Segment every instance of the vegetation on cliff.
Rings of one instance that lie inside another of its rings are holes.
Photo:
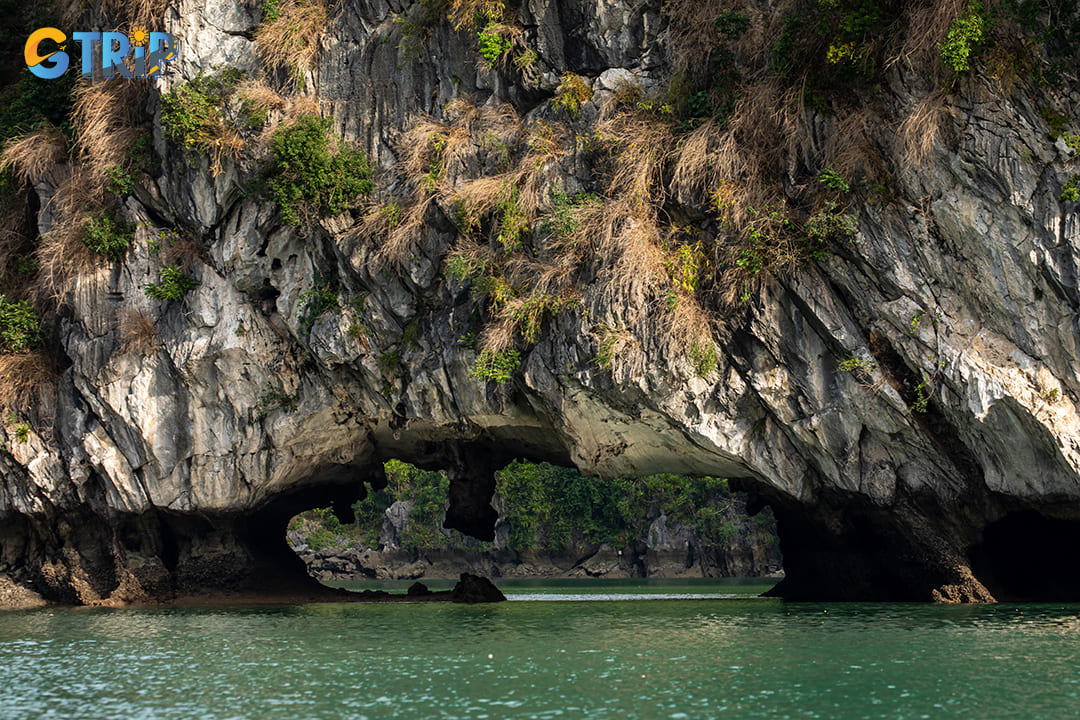
[[[607,480],[582,475],[575,470],[547,464],[516,461],[497,472],[494,504],[500,511],[500,524],[505,526],[506,548],[519,551],[536,550],[554,551],[605,544],[618,548],[650,545],[650,529],[654,520],[664,514],[670,524],[683,525],[694,533],[703,547],[725,547],[738,536],[740,524],[746,521],[737,494],[731,491],[725,478],[691,478],[668,474]],[[442,528],[449,482],[444,472],[426,471],[393,459],[385,464],[388,485],[354,504],[355,524],[343,525],[329,508],[317,508],[294,517],[289,529],[302,530],[311,549],[354,544],[377,548],[388,508],[397,501],[408,505],[408,519],[398,539],[402,548],[415,551],[446,549],[491,549],[491,543],[483,543]],[[762,544],[775,543],[775,524],[768,508],[749,520]]]

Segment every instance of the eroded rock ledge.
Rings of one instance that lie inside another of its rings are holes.
[[[285,522],[295,511],[331,504],[342,508],[381,481],[381,463],[389,457],[452,472],[447,525],[485,539],[493,533],[492,472],[514,457],[559,463],[610,476],[670,472],[728,477],[777,513],[786,577],[775,593],[792,599],[989,601],[996,598],[1080,600],[1080,576],[1057,551],[1080,540],[1080,446],[1076,203],[1060,199],[1076,163],[1064,141],[1050,141],[1043,106],[1075,107],[1080,99],[1070,76],[1052,91],[1020,85],[1006,90],[977,75],[955,84],[921,163],[905,162],[896,128],[937,91],[926,77],[899,62],[886,71],[858,116],[801,106],[796,119],[802,144],[790,152],[776,134],[787,193],[812,181],[834,148],[854,143],[884,162],[891,187],[849,198],[858,233],[800,268],[762,274],[734,306],[716,299],[722,288],[697,293],[717,362],[703,371],[663,337],[669,289],[637,285],[614,300],[605,276],[615,258],[599,258],[576,303],[550,315],[505,385],[472,377],[478,351],[462,338],[480,332],[484,304],[441,269],[459,239],[449,194],[424,204],[401,261],[387,264],[386,239],[355,230],[364,208],[300,228],[282,226],[276,206],[251,188],[251,169],[227,159],[216,175],[207,158],[188,158],[153,126],[162,168],[123,200],[123,212],[141,224],[126,258],[70,280],[54,320],[63,363],[52,394],[24,409],[30,428],[0,450],[0,604],[130,602],[196,594],[282,590],[310,582],[285,543]],[[670,76],[670,25],[658,1],[637,5],[531,0],[513,8],[540,60],[527,79],[512,66],[478,67],[472,37],[437,22],[414,54],[401,43],[397,3],[355,2],[332,12],[306,91],[339,135],[364,147],[380,170],[380,199],[407,195],[410,181],[395,169],[409,151],[394,140],[425,116],[458,128],[443,106],[453,98],[471,98],[476,108],[506,108],[523,124],[559,123],[570,138],[544,179],[566,192],[596,188],[597,176],[571,138],[594,130],[620,76],[653,86]],[[225,61],[257,75],[253,5],[171,2],[166,26],[185,40],[178,82]],[[199,284],[180,303],[153,301],[142,292],[162,265],[149,242],[175,226],[202,249],[191,270]],[[714,228],[708,199],[668,178],[667,221]],[[54,196],[74,167],[60,163],[35,184],[42,236],[53,226]],[[571,118],[551,106],[564,70],[580,75],[594,93]],[[486,171],[475,154],[486,140],[480,131],[469,134],[457,173],[440,179],[448,189]],[[121,333],[121,315],[131,309],[153,320],[154,336],[134,350]],[[310,318],[308,292],[330,278],[341,310]],[[779,11],[769,2],[744,8],[762,32],[778,27]],[[610,336],[622,341],[625,365],[596,362]],[[146,106],[157,114],[159,86]]]

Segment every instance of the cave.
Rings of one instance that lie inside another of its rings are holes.
[[[981,540],[970,552],[972,570],[999,601],[1071,602],[1080,596],[1080,556],[1070,550],[1080,544],[1080,520],[1055,518],[1033,510],[1022,510],[1009,513],[984,527]]]

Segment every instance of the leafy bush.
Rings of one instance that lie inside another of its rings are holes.
[[[156,283],[150,283],[144,286],[144,292],[149,297],[164,301],[174,301],[182,299],[185,294],[199,284],[195,279],[183,273],[179,267],[174,265],[167,265],[162,268],[160,274],[160,281]]]
[[[229,133],[230,127],[225,120],[224,107],[243,75],[239,70],[227,69],[212,75],[201,72],[190,80],[177,86],[162,97],[161,123],[167,138],[187,150],[205,152],[218,148]]]
[[[277,21],[280,17],[281,12],[280,5],[280,0],[266,0],[263,6],[263,22],[272,22]]]
[[[691,346],[689,353],[695,372],[700,377],[705,378],[716,369],[718,365],[718,358],[715,345],[711,339],[704,339],[706,340],[695,341]]]
[[[130,194],[134,187],[134,178],[129,170],[121,166],[114,166],[106,169],[107,179],[107,190],[116,196]]]
[[[1063,187],[1060,197],[1061,202],[1075,202],[1080,200],[1080,176],[1074,174]]]
[[[751,25],[749,18],[734,10],[727,9],[722,11],[718,17],[714,20],[714,24],[724,39],[731,41],[737,41],[750,29]]]
[[[969,71],[971,56],[984,42],[987,19],[981,2],[974,2],[952,22],[945,40],[940,45],[940,56],[943,63],[957,73]]]
[[[293,124],[279,129],[274,133],[271,144],[274,160],[269,170],[271,193],[279,208],[283,222],[289,225],[300,225],[305,216],[315,212],[334,214],[344,211],[358,195],[370,193],[374,187],[371,181],[372,170],[364,152],[340,145],[332,152],[329,131],[331,120],[312,115],[303,115]]]
[[[505,383],[521,362],[520,353],[515,349],[496,351],[485,349],[481,353],[471,369],[470,374],[476,379],[495,382],[501,384]]]
[[[478,37],[481,55],[490,66],[494,66],[511,50],[513,42],[507,34],[507,27],[501,23],[491,22],[479,32]]]
[[[877,365],[871,360],[851,354],[838,365],[838,370],[842,372],[848,372],[852,373],[863,372],[868,372],[874,370]]]
[[[817,178],[820,183],[831,190],[845,194],[850,191],[850,186],[844,177],[834,170],[827,167],[820,171]]]
[[[69,72],[54,80],[44,81],[34,76],[25,66],[18,70],[17,78],[7,74],[4,84],[0,89],[0,142],[23,134],[45,125],[54,125],[70,135],[70,114],[73,101],[72,92],[79,73]],[[34,26],[27,26],[25,35],[18,37],[19,48],[32,30]],[[20,48],[19,52],[20,64],[22,56]],[[8,26],[7,31],[14,30]]]
[[[84,243],[95,252],[110,259],[115,260],[121,258],[133,244],[135,227],[131,224],[117,218],[113,211],[105,211],[89,217],[84,223]]]
[[[858,227],[857,220],[853,215],[840,212],[835,202],[827,201],[821,210],[811,215],[804,226],[804,230],[808,239],[812,242],[811,255],[814,256],[821,251],[826,243],[832,240],[851,240],[855,236]]]
[[[518,201],[519,195],[518,188],[508,182],[503,191],[503,198],[496,208],[496,212],[499,218],[499,230],[496,239],[508,253],[514,252],[522,247],[522,240],[531,228],[529,221]]]
[[[301,294],[299,300],[305,304],[299,316],[301,334],[305,336],[309,335],[316,321],[326,312],[339,310],[340,306],[337,289],[327,282],[324,278],[317,276],[315,280],[315,286]]]
[[[565,72],[561,77],[561,82],[556,90],[556,94],[552,101],[554,108],[565,110],[570,116],[576,116],[582,105],[592,97],[592,90],[583,77],[571,72]]]
[[[445,473],[425,470],[397,460],[389,460],[384,465],[388,485],[382,490],[369,492],[364,499],[354,503],[353,508],[356,515],[359,539],[371,548],[376,545],[385,510],[396,501],[405,501],[411,504],[407,525],[400,540],[404,548],[410,550],[432,549],[444,546],[447,542],[441,530],[449,491],[449,480]]]
[[[825,92],[876,78],[882,66],[880,52],[886,44],[880,41],[895,26],[903,5],[899,3],[882,3],[878,0],[818,0],[814,2],[804,2],[790,10],[783,18],[783,28],[772,50],[772,67],[778,74],[786,76],[804,75],[807,98],[812,100]]]
[[[0,294],[0,350],[12,353],[26,352],[40,345],[42,341],[43,333],[39,317],[30,304],[24,300],[19,301],[9,300],[6,295]]]

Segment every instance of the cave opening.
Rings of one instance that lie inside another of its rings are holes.
[[[970,550],[971,569],[998,601],[1041,601],[1046,602],[1073,601],[1080,596],[1080,556],[1069,551],[1080,542],[1080,520],[1054,518],[1033,510],[1024,510],[1008,514],[984,528],[981,541]]]
[[[393,458],[384,463],[385,484],[374,487],[347,505],[292,504],[293,510],[307,508],[287,519],[286,541],[313,579],[332,587],[369,588],[372,581],[442,583],[467,572],[492,578],[524,579],[781,577],[783,570],[775,519],[771,508],[721,478],[666,474],[608,479],[580,474],[576,469],[543,462],[512,460],[497,469],[483,503],[491,511],[487,533],[466,534],[453,527],[455,480],[451,471],[421,468]]]

